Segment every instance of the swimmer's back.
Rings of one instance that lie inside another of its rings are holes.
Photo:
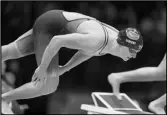
[[[95,18],[79,13],[73,12],[62,11],[63,15],[67,21],[71,21],[79,19],[91,19],[95,20]]]
[[[101,25],[99,21],[98,22],[95,18],[79,13],[73,12],[69,12],[62,10],[51,10],[46,12],[40,16],[39,17],[36,21],[34,25],[34,27],[38,26],[38,31],[42,29],[46,31],[44,32],[48,32],[53,33],[53,35],[74,33],[87,33],[89,32],[98,30],[98,28],[101,29]],[[80,26],[81,25],[83,26]],[[102,31],[103,33],[103,30]]]

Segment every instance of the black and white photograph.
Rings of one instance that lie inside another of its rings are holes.
[[[76,1],[8,1],[2,0],[1,3],[1,115],[12,114],[21,114],[25,115],[36,114],[126,114],[166,114],[166,1]]]

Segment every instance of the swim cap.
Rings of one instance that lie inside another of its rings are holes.
[[[118,44],[128,47],[131,49],[133,49],[139,51],[141,50],[143,46],[143,42],[142,37],[140,33],[137,29],[133,28],[127,28],[125,29],[120,31],[118,35],[118,39],[117,40]]]

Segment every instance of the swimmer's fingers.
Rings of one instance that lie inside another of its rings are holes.
[[[40,88],[41,84],[40,80],[37,80],[35,84],[38,88],[39,86]]]
[[[38,84],[40,80],[38,76],[35,74],[34,74],[32,78],[32,82],[35,84],[33,85],[37,85]]]
[[[39,79],[37,78],[33,81],[35,86],[36,85],[39,83]]]
[[[37,78],[35,74],[34,74],[31,80],[32,82],[36,80],[36,78]]]
[[[114,94],[117,98],[118,100],[122,100],[122,97],[119,92],[115,92]]]
[[[34,83],[37,87],[39,87],[45,84],[46,84],[46,79],[47,81],[46,77],[42,77],[41,79],[41,77],[37,77],[37,78]]]
[[[35,72],[32,78],[32,81],[35,81],[38,77],[38,76]]]
[[[122,100],[122,96],[120,94],[120,85],[118,84],[114,84],[113,87],[113,94],[118,98],[116,99]]]
[[[122,98],[120,94],[120,83],[118,77],[120,77],[116,75],[118,74],[111,74],[108,76],[108,80],[111,85],[113,90],[113,94],[117,97],[117,99],[121,100]]]

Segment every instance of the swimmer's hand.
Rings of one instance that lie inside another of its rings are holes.
[[[41,86],[42,84],[46,84],[46,83],[47,76],[46,69],[42,68],[44,67],[38,66],[38,68],[36,69],[32,78],[32,82],[34,82],[34,85]]]
[[[115,73],[113,73],[108,76],[108,81],[111,85],[113,90],[113,94],[118,98],[116,99],[122,100],[122,98],[120,94],[120,86],[119,75]]]

